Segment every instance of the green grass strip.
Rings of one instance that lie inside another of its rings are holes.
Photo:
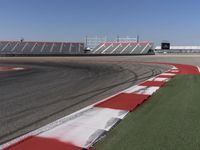
[[[104,138],[95,145],[94,149],[101,150],[200,150],[200,76],[194,75],[179,75],[167,83],[167,86],[161,89],[146,102],[135,111],[131,113],[115,128]]]

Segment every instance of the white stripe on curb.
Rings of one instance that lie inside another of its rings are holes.
[[[79,147],[88,148],[94,143],[96,139],[98,139],[101,135],[107,131],[108,131],[118,122],[125,117],[128,113],[128,111],[117,110],[105,108],[92,108],[82,114],[82,115],[75,119],[65,123],[53,129],[39,135],[39,137],[50,138],[57,139],[60,141],[65,142],[67,141]]]
[[[52,129],[50,133],[49,132],[42,134],[36,137],[48,138],[52,138],[60,141],[65,143],[65,142],[73,144],[73,145],[81,147],[86,149],[90,147],[99,137],[105,133],[105,131],[100,129],[96,129],[87,127],[73,126],[68,125],[66,124],[62,124],[62,125],[56,128]]]
[[[175,76],[177,74],[171,73],[163,73],[159,75],[163,76],[161,75],[166,76]]]
[[[177,69],[174,65],[172,68],[172,70],[178,70],[178,67]]]
[[[198,65],[197,68],[200,73],[200,67]]]
[[[128,93],[134,93],[138,94],[151,95],[157,91],[160,87],[150,87],[137,85],[132,87],[131,87],[125,91],[123,92]]]
[[[152,78],[146,81],[154,81],[163,82],[167,82],[171,79],[170,78],[166,78],[154,77],[156,78]]]
[[[118,119],[123,119],[128,113],[128,111],[119,110],[106,108],[101,108],[95,107],[91,109],[90,109],[82,114],[82,115],[68,122],[67,123],[67,124],[72,125],[80,125],[80,123],[82,127],[89,127],[93,128],[102,129],[108,131],[111,129],[114,124],[120,120]]]
[[[180,71],[178,70],[171,70],[170,72],[174,73],[178,73]]]

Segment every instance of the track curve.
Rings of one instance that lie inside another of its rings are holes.
[[[109,59],[99,60],[91,59],[93,60],[82,59],[76,58],[71,59],[69,58],[16,58],[0,59],[0,67],[23,67],[27,70],[2,72],[0,74],[0,125],[1,123],[0,132],[0,145],[10,140],[47,124],[93,103],[103,99],[137,83],[147,79],[169,69],[169,67],[162,65],[155,65],[141,64],[132,62],[118,61],[109,61]]]

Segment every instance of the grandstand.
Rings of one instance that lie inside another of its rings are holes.
[[[100,44],[95,48],[93,49],[92,54],[126,54],[135,55],[148,54],[153,53],[153,43],[149,42],[105,42]]]
[[[0,41],[0,55],[61,55],[68,54],[68,55],[83,54],[84,52],[84,43],[60,42],[32,42],[14,41]]]
[[[61,42],[41,42],[21,41],[0,41],[0,55],[30,55],[81,55],[85,54],[85,50],[84,43]],[[138,55],[151,54],[155,51],[153,51],[154,46],[153,43],[147,42],[104,42],[102,43],[101,43],[97,46],[90,52],[89,51],[89,55]]]

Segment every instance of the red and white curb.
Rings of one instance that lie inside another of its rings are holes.
[[[14,68],[6,67],[0,67],[0,71],[15,71],[24,70],[24,68],[18,67]]]
[[[10,142],[0,146],[0,149],[13,150],[42,150],[46,149],[51,150],[73,150],[88,149],[103,136],[107,132],[111,130],[115,125],[125,118],[128,113],[135,110],[136,108],[147,100],[158,90],[166,84],[170,79],[174,77],[182,71],[175,66],[170,70],[150,79],[140,84],[131,87],[117,94],[83,109],[70,115],[60,119],[48,125],[30,133],[16,139]]]

